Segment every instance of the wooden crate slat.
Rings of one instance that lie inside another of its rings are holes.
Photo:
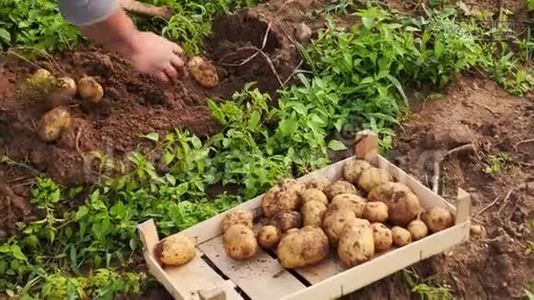
[[[285,269],[281,267],[277,260],[274,259],[260,248],[254,257],[245,261],[238,261],[231,258],[226,254],[223,246],[222,235],[216,237],[197,246],[217,267],[246,293],[250,298],[255,300],[272,299],[280,299],[299,290],[304,289],[306,286]]]
[[[305,268],[295,269],[296,272],[308,281],[312,285],[322,281],[331,277],[345,270],[345,269],[337,257],[337,255],[334,250],[331,250],[328,257],[320,263],[314,266],[309,267]]]

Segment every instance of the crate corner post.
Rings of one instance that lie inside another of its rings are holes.
[[[378,155],[378,139],[377,134],[370,130],[361,130],[356,133],[354,141],[354,153],[356,158],[371,161]]]

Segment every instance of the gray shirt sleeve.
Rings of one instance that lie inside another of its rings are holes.
[[[104,20],[111,16],[119,7],[119,0],[59,0],[59,8],[64,18],[72,24],[80,26],[87,26]]]

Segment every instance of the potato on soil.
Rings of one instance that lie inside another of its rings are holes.
[[[339,210],[343,210],[347,209],[352,210],[355,214],[355,216],[359,218],[363,216],[366,203],[364,198],[353,194],[339,194],[333,198],[329,206],[328,207],[328,211]]]
[[[281,237],[281,233],[279,229],[276,227],[272,225],[266,225],[261,228],[258,234],[258,242],[261,247],[265,249],[275,249],[279,242]]]
[[[428,227],[429,230],[434,233],[445,229],[453,225],[454,222],[452,214],[448,210],[439,207],[435,207],[422,214],[422,219]]]
[[[300,213],[296,211],[283,211],[274,215],[271,220],[270,224],[276,227],[283,233],[293,228],[298,228],[302,227],[302,217]]]
[[[104,91],[102,87],[93,76],[84,76],[78,80],[78,92],[81,98],[91,104],[98,104],[103,99]]]
[[[388,206],[383,202],[378,201],[375,201],[371,202],[366,202],[364,210],[363,217],[371,222],[381,222],[381,223],[385,222],[388,218]]]
[[[371,202],[378,201],[384,202],[388,207],[389,220],[395,225],[405,226],[411,221],[415,219],[421,210],[420,203],[418,197],[411,191],[409,187],[401,183],[392,182],[388,182],[377,187],[370,192],[367,199]]]
[[[45,82],[50,82],[50,83],[54,81],[54,77],[48,70],[44,69],[41,68],[41,69],[36,70],[31,76],[29,79],[31,82],[37,84]]]
[[[253,215],[251,211],[247,210],[238,210],[227,213],[224,217],[222,223],[222,231],[224,232],[231,226],[236,224],[240,224],[245,226],[251,229],[253,228]]]
[[[67,97],[73,97],[76,95],[77,91],[77,87],[76,83],[74,79],[69,77],[61,77],[56,80],[56,86],[58,90],[57,92],[59,92]]]
[[[381,223],[373,223],[371,224],[373,231],[375,250],[378,251],[383,251],[387,250],[391,248],[393,244],[393,239],[391,230],[383,224]]]
[[[316,226],[306,226],[300,229],[291,231],[282,238],[277,248],[277,254],[279,262],[284,268],[301,268],[314,265],[325,259],[328,254],[329,249],[327,237],[321,228]]]
[[[320,226],[322,225],[322,220],[327,209],[327,207],[324,203],[317,201],[310,201],[304,203],[301,209],[301,213],[303,217],[303,226],[309,225]]]
[[[404,246],[412,242],[412,237],[410,232],[404,228],[403,228],[399,226],[394,226],[391,230],[393,241],[393,243],[397,246]]]
[[[218,85],[218,76],[217,71],[214,65],[210,62],[203,58],[199,56],[194,56],[189,60],[187,64],[189,72],[192,76],[202,87],[212,88]]]
[[[337,252],[340,259],[346,266],[351,267],[355,266],[369,260],[374,256],[375,250],[375,246],[373,230],[369,221],[362,219],[351,219],[346,224],[342,232],[337,249]]]
[[[358,186],[364,190],[370,192],[376,187],[388,182],[392,182],[394,179],[390,173],[387,170],[374,167],[364,170],[361,174],[358,180]]]
[[[364,171],[372,167],[372,165],[366,161],[354,158],[346,162],[343,167],[343,176],[345,180],[354,184],[357,184],[360,176],[363,172]]]
[[[249,227],[239,224],[230,226],[223,235],[223,243],[225,251],[227,255],[234,259],[239,260],[245,260],[250,258],[256,254],[258,244],[253,231]]]
[[[324,205],[328,205],[328,199],[324,193],[321,190],[313,188],[309,188],[304,191],[301,196],[302,204],[304,204],[311,201],[317,201],[324,204]]]
[[[292,211],[300,209],[301,203],[300,196],[305,189],[304,184],[294,179],[285,179],[280,181],[266,192],[263,197],[261,205],[263,213],[266,217],[272,217],[277,213],[283,211]]]
[[[343,180],[339,180],[334,183],[325,189],[325,193],[328,198],[332,199],[336,196],[342,194],[351,194],[358,195],[358,193],[355,186],[353,185],[349,182]]]
[[[324,192],[326,188],[330,185],[330,181],[325,177],[323,176],[319,176],[312,179],[307,182],[306,187],[308,189],[317,189]]]
[[[191,240],[187,237],[181,234],[182,233],[178,233],[167,237],[160,241],[156,247],[156,252],[158,255],[160,260],[163,264],[177,266],[182,265],[190,261],[195,257],[196,253],[195,246]]]
[[[422,221],[418,219],[412,221],[408,224],[407,229],[411,234],[413,240],[418,240],[427,236],[428,234],[428,228],[426,224]]]
[[[356,215],[355,215],[353,210],[347,209],[337,209],[333,210],[327,210],[324,216],[322,225],[325,232],[332,247],[337,247],[339,239],[345,226],[347,222],[351,220],[356,219]]]
[[[72,119],[69,112],[66,108],[62,107],[56,107],[43,115],[40,121],[38,130],[38,134],[41,140],[48,142],[53,141],[57,139],[65,132],[69,130],[72,126]]]

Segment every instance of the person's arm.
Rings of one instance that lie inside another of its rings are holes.
[[[60,9],[66,20],[79,27],[82,33],[89,39],[104,46],[108,50],[116,52],[130,59],[139,71],[150,74],[162,81],[174,81],[183,74],[183,68],[184,64],[182,59],[183,51],[179,46],[161,37],[149,32],[139,32],[131,20],[120,6],[118,0],[60,0]]]

